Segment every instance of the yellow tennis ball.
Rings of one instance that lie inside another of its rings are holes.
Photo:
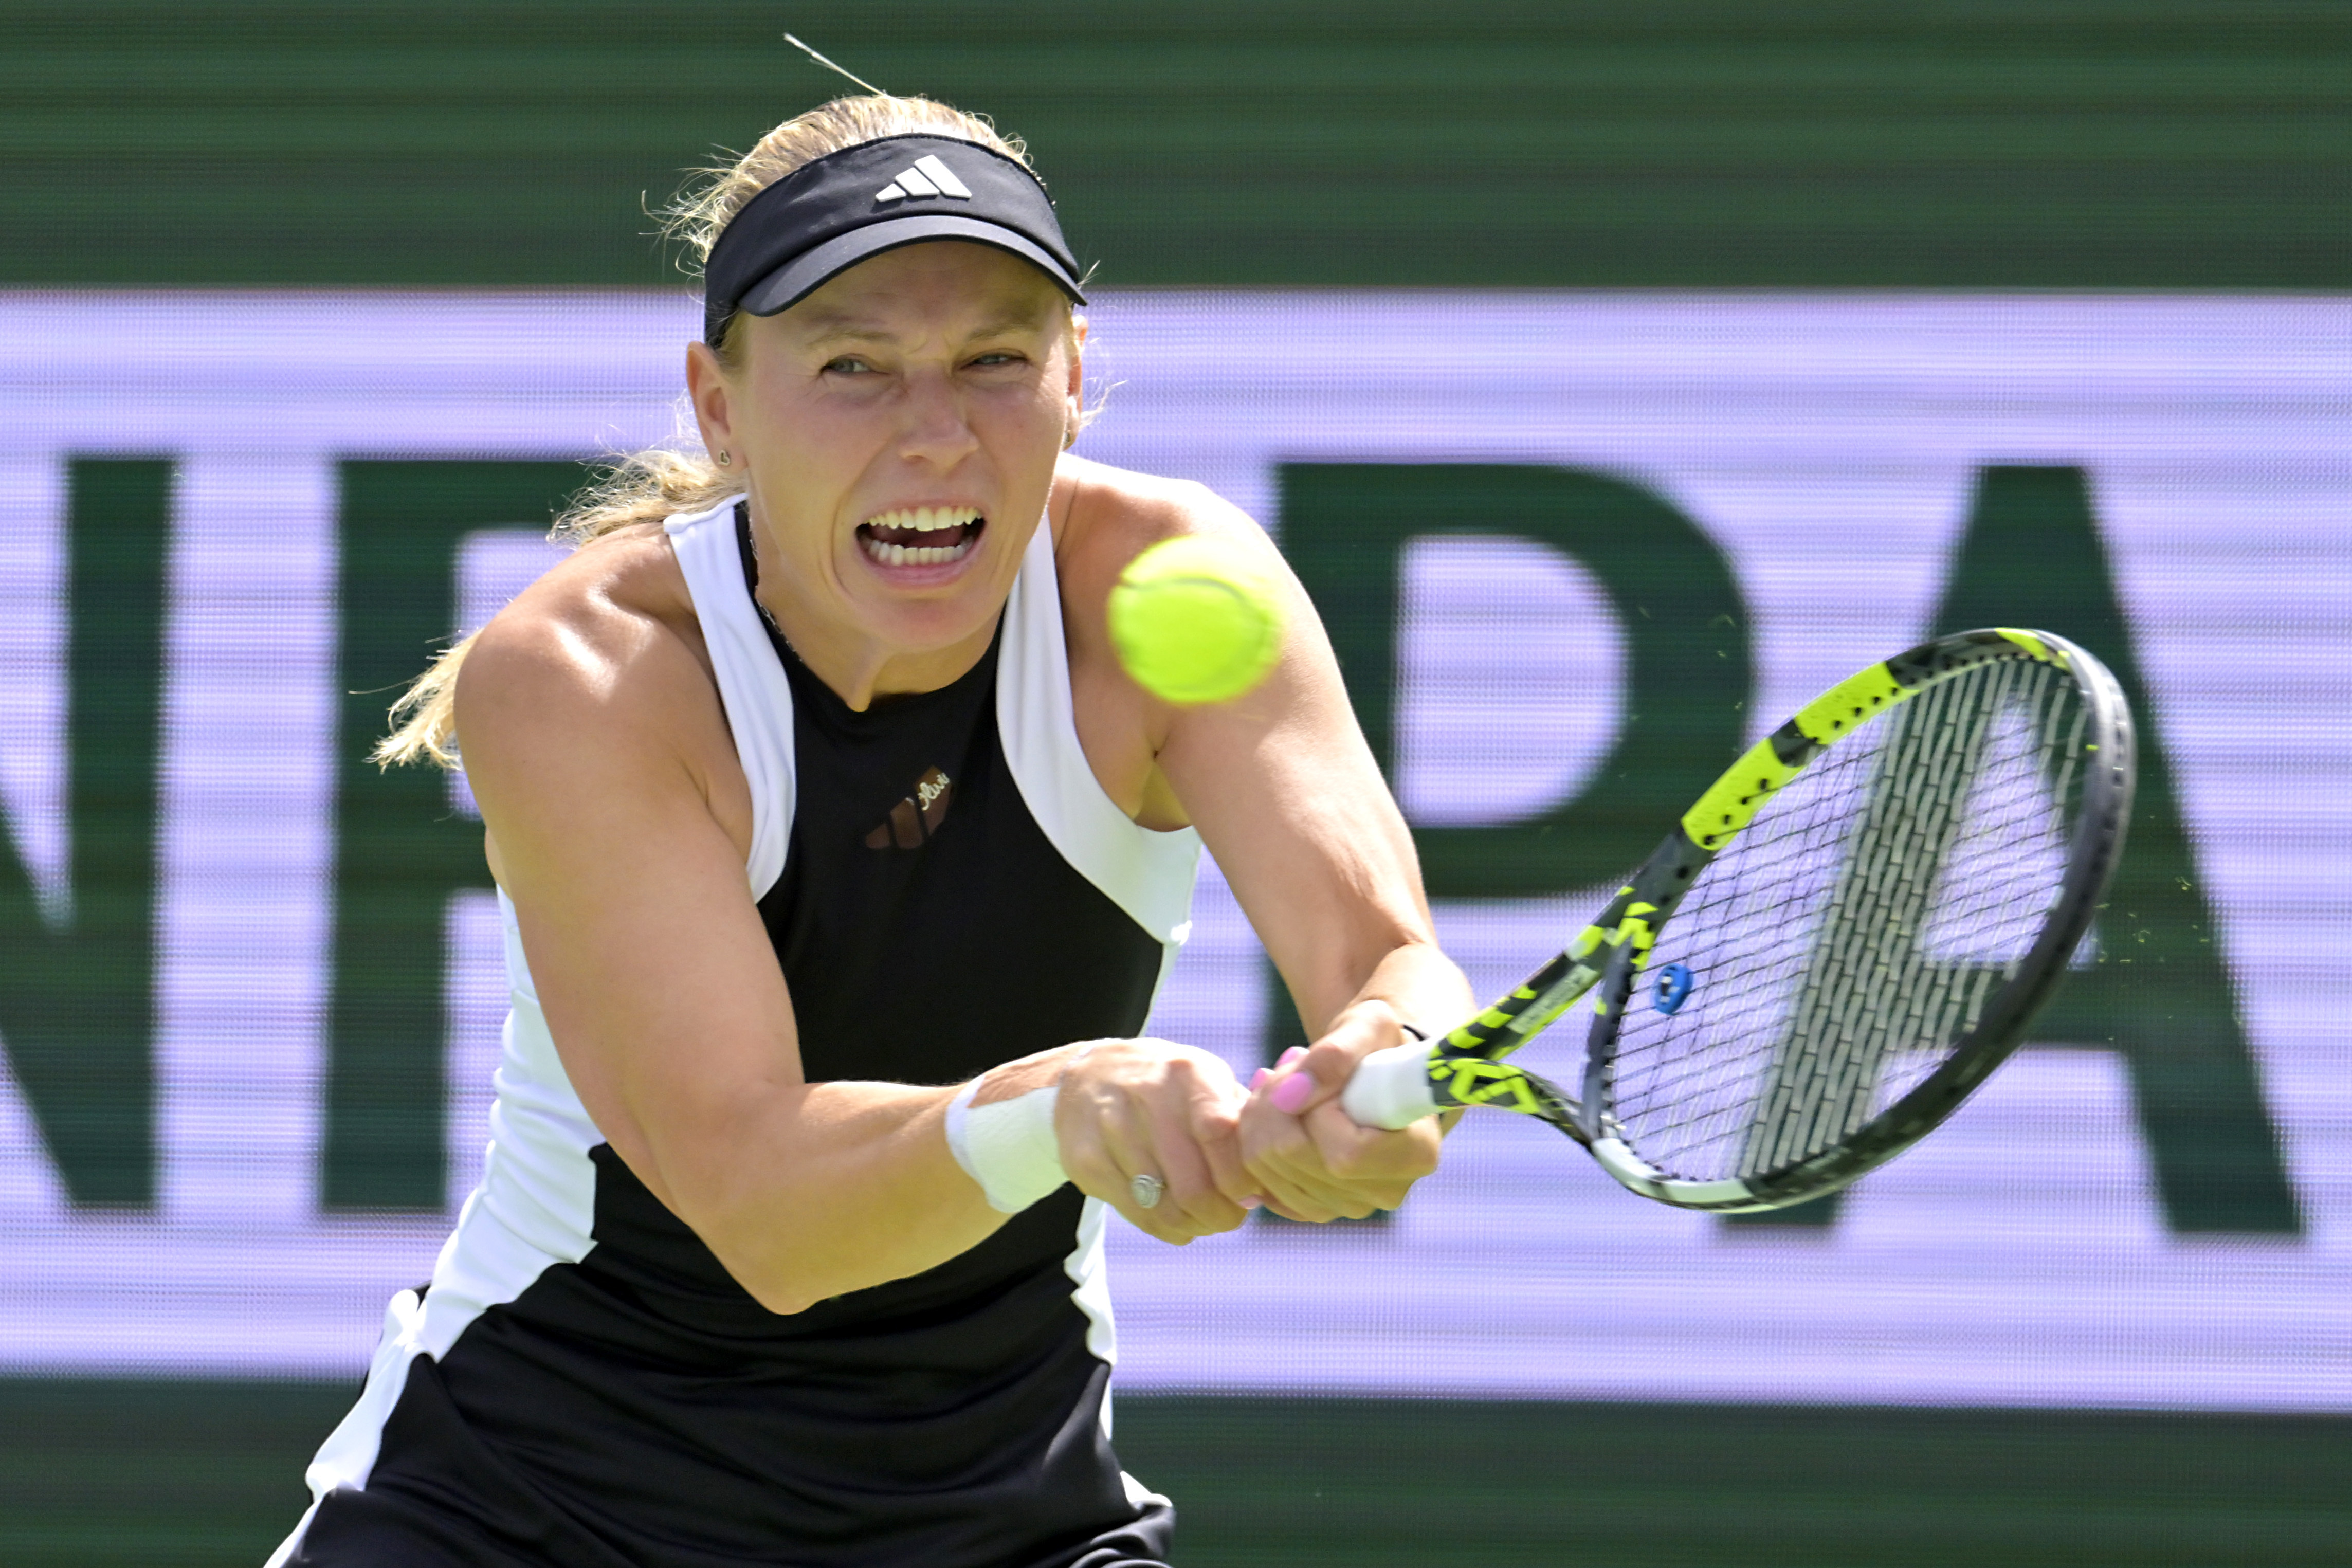
[[[1189,535],[1161,542],[1142,552],[1129,563],[1112,590],[1108,605],[1108,628],[1121,663],[1138,684],[1171,705],[1189,706],[1230,701],[1248,692],[1265,678],[1281,656],[1286,626],[1286,585],[1276,572],[1238,543],[1213,535]]]

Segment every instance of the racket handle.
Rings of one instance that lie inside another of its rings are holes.
[[[1412,1038],[1402,1044],[1373,1053],[1360,1062],[1342,1092],[1340,1102],[1345,1112],[1360,1126],[1398,1131],[1443,1110],[1433,1098],[1429,1076],[1430,1045]]]

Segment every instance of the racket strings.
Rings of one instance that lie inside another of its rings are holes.
[[[1785,788],[1696,879],[1651,957],[1653,966],[1680,962],[1693,972],[1691,999],[1675,1014],[1660,1012],[1638,992],[1622,1025],[1611,1074],[1612,1109],[1628,1142],[1651,1163],[1686,1180],[1716,1180],[1775,1173],[1840,1143],[1906,1094],[1960,1047],[2039,936],[2063,882],[2088,713],[2071,678],[2053,667],[2020,658],[1990,661],[1942,680],[1830,750]]]
[[[1742,1154],[1740,1175],[1779,1169],[1849,1136],[1872,1115],[1887,1052],[1899,1041],[1958,1040],[1957,1016],[1964,1007],[1972,1026],[1987,977],[1983,970],[1924,961],[1922,916],[1934,908],[1933,892],[1957,837],[1966,799],[1985,759],[1986,731],[2021,668],[2011,660],[1992,667],[1990,680],[1955,682],[1931,689],[1919,707],[1901,710],[1880,754],[1858,841],[1845,857],[1823,923],[1824,936],[1771,1077],[1772,1089]]]

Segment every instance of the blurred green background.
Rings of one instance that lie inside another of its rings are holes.
[[[678,285],[647,216],[698,164],[839,86],[779,42],[788,26],[886,88],[948,98],[1025,137],[1104,284],[2340,290],[2352,286],[2352,10],[2342,4],[1579,4],[1004,3],[992,5],[196,4],[15,0],[0,62],[0,286]],[[2352,1421],[2103,1413],[1126,1398],[1120,1446],[1131,1468],[1181,1503],[1186,1563],[2317,1564],[2352,1561]],[[338,1384],[0,1380],[0,1565],[256,1563],[299,1512],[299,1468],[355,1390]]]
[[[826,4],[272,0],[165,5],[148,0],[12,0],[0,71],[0,283],[656,284],[675,278],[645,234],[683,168],[735,147],[841,86],[779,41],[789,27],[884,89],[946,97],[1026,137],[1066,210],[1073,240],[1108,284],[1213,283],[2335,289],[2352,280],[2352,19],[2338,0],[1965,0],[1916,4],[1771,0],[1495,0],[1446,6],[1391,0]]]

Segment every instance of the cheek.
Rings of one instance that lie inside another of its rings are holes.
[[[995,433],[1004,441],[1019,444],[1024,452],[1034,445],[1048,460],[1060,449],[1062,433],[1070,416],[1067,386],[1055,375],[1043,374],[1017,389],[1007,388],[1003,397],[993,400],[988,417]]]
[[[762,412],[761,467],[766,473],[787,483],[796,494],[837,496],[850,489],[888,444],[887,422],[849,400],[803,397],[769,403]]]
[[[796,483],[786,494],[782,507],[771,503],[765,508],[771,537],[780,557],[794,576],[806,577],[817,572],[834,550],[834,531],[810,491]]]

